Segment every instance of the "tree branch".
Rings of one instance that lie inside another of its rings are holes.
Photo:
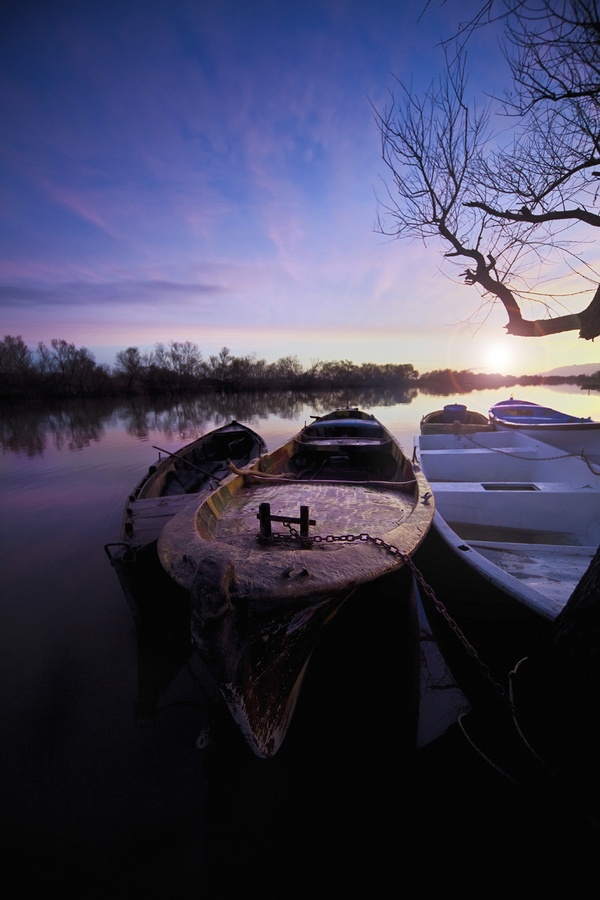
[[[479,209],[496,219],[513,222],[522,222],[530,224],[537,224],[558,221],[574,220],[584,222],[595,227],[600,227],[600,216],[587,210],[579,208],[568,210],[556,210],[537,214],[532,212],[526,207],[522,207],[519,211],[501,210],[495,208],[484,202],[475,200],[464,203],[466,207]]]

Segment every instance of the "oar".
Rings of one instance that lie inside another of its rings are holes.
[[[176,454],[159,447],[153,444],[153,448],[188,465],[197,471],[206,476],[210,478],[213,477],[213,473],[205,470],[196,465],[184,457],[179,456]]]

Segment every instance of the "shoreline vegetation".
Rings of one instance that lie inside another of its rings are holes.
[[[134,346],[117,353],[114,365],[97,364],[89,349],[55,338],[49,346],[40,342],[34,351],[26,345],[20,336],[7,335],[0,343],[0,401],[6,402],[65,399],[215,393],[234,393],[260,391],[297,391],[306,392],[354,388],[405,392],[411,388],[441,395],[520,385],[573,384],[584,390],[600,390],[600,370],[592,375],[510,375],[475,373],[469,370],[456,371],[448,369],[420,373],[410,364],[355,364],[349,360],[315,361],[305,368],[295,356],[285,356],[270,364],[252,354],[235,357],[226,346],[215,356],[204,359],[199,348],[191,342],[157,343],[151,353],[143,354]]]

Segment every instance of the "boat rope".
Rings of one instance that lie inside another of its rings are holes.
[[[534,461],[553,461],[561,459],[571,458],[582,459],[594,475],[600,475],[600,471],[594,469],[591,461],[582,450],[581,454],[573,453],[562,453],[552,456],[536,456]],[[476,446],[485,450],[516,459],[531,460],[532,456],[522,456],[512,451],[497,447],[491,447],[485,444],[479,442],[471,435],[466,434],[461,435]]]
[[[332,535],[317,535],[301,536],[291,523],[287,521],[283,523],[289,529],[289,533],[272,532],[271,538],[276,541],[298,541],[304,544],[333,543],[341,543],[368,542],[382,548],[392,555],[401,559],[403,563],[409,567],[420,587],[427,595],[432,602],[436,610],[445,620],[467,652],[474,660],[480,668],[483,674],[512,714],[516,713],[514,706],[508,693],[501,684],[497,681],[489,668],[479,655],[458,624],[450,615],[445,606],[439,599],[413,560],[411,556],[392,544],[379,537],[374,537],[367,533]]]
[[[581,457],[588,467],[592,474],[599,476],[600,474],[600,466],[596,467],[597,465],[595,462],[594,464],[590,458],[589,460],[587,456],[582,450]]]
[[[309,479],[305,480],[293,473],[285,474],[268,473],[250,469],[241,469],[232,462],[228,460],[228,468],[235,475],[243,476],[245,480],[260,483],[285,484],[291,483],[318,485],[355,485],[363,487],[382,488],[402,491],[408,488],[413,488],[417,482],[415,478],[403,481],[365,480],[333,479]]]

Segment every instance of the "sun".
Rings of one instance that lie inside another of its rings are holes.
[[[502,374],[504,375],[513,374],[510,367],[515,365],[515,355],[512,349],[507,342],[498,341],[494,341],[487,344],[484,353],[483,369],[488,374]]]

